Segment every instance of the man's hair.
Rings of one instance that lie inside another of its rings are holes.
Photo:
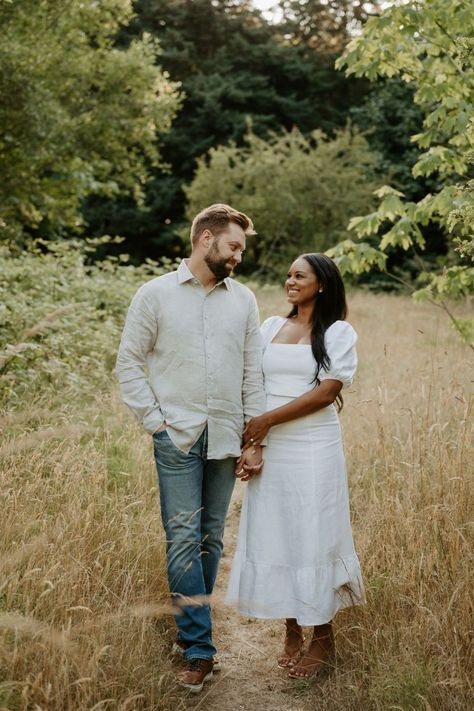
[[[196,215],[192,222],[191,231],[191,241],[193,246],[203,231],[209,229],[215,236],[225,229],[229,223],[233,222],[241,227],[246,235],[256,234],[252,220],[244,213],[236,210],[229,205],[217,203],[206,208]]]

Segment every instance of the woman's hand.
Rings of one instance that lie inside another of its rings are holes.
[[[256,446],[251,446],[243,451],[239,459],[237,460],[235,474],[241,481],[248,481],[256,475],[260,474],[263,466],[262,451],[262,447]]]
[[[260,444],[267,434],[271,426],[271,425],[266,414],[264,414],[253,418],[249,421],[243,433],[243,438],[244,448],[254,445]]]

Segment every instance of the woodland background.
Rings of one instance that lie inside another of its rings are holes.
[[[75,237],[122,236],[121,247],[104,247],[99,253],[129,253],[134,264],[164,256],[174,259],[188,253],[188,220],[202,204],[226,198],[248,205],[260,235],[242,267],[243,274],[275,279],[286,266],[289,252],[327,249],[343,239],[350,217],[372,211],[377,201],[372,190],[387,182],[416,202],[438,187],[438,175],[412,176],[419,151],[410,138],[422,131],[423,110],[413,102],[416,86],[400,76],[379,76],[376,81],[346,75],[334,66],[353,35],[358,35],[366,19],[382,9],[377,3],[281,0],[277,22],[270,22],[250,2],[234,0],[116,0],[104,2],[0,0],[0,19],[5,32],[0,51],[0,127],[2,237],[23,246],[38,237],[47,242]],[[450,248],[446,233],[433,219],[422,227],[427,243],[424,258],[428,264],[445,260]],[[390,251],[390,264],[409,278],[423,270],[410,255],[395,245]],[[462,3],[444,3],[447,12]],[[380,286],[381,276],[368,278]]]
[[[273,668],[281,633],[277,625],[250,628],[215,602],[217,634],[226,670],[194,708],[312,711],[465,711],[472,706],[472,545],[474,213],[474,6],[471,0],[441,0],[369,3],[340,0],[281,0],[271,21],[245,0],[0,0],[0,513],[0,706],[11,711],[157,710],[189,708],[191,703],[174,685],[169,654],[172,636],[151,442],[120,404],[112,371],[126,309],[138,285],[168,270],[189,251],[189,220],[210,202],[226,201],[251,214],[257,229],[237,275],[255,291],[263,316],[287,312],[281,284],[290,261],[300,252],[326,250],[337,260],[349,289],[350,319],[359,334],[359,368],[356,383],[346,394],[342,418],[349,474],[354,532],[367,588],[367,606],[337,617],[337,673],[322,682],[291,685]],[[237,523],[232,508],[229,533]]]

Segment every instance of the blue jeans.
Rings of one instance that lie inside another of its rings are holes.
[[[183,453],[172,442],[166,430],[153,434],[154,451],[158,474],[162,522],[166,531],[168,580],[172,598],[178,607],[176,621],[179,639],[186,644],[185,658],[212,658],[216,652],[212,639],[211,611],[208,602],[198,600],[212,593],[223,548],[223,535],[226,516],[235,481],[235,459],[207,460],[207,428],[188,454]],[[183,598],[196,597],[196,605],[182,605]]]

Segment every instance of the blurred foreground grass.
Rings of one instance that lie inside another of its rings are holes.
[[[136,286],[151,275],[118,264],[90,270],[69,255],[47,265],[43,274],[31,261],[26,278],[19,265],[4,295],[0,390],[2,394],[0,472],[0,705],[8,709],[56,711],[95,709],[146,710],[182,707],[168,670],[167,650],[173,634],[168,615],[163,546],[150,438],[136,426],[119,400],[111,371],[126,305]],[[440,313],[403,297],[378,296],[356,292],[350,296],[350,319],[359,334],[360,373],[346,396],[342,418],[350,479],[354,532],[367,587],[368,605],[337,617],[338,672],[326,682],[323,699],[310,687],[298,687],[294,693],[308,699],[308,707],[328,711],[385,709],[463,711],[472,707],[470,634],[473,616],[471,533],[473,440],[472,434],[473,376],[471,351],[461,344]],[[282,292],[270,286],[256,289],[263,317],[286,310]],[[73,304],[35,332],[34,327],[56,309]]]

